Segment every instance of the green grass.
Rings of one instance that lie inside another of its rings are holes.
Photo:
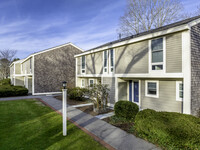
[[[99,150],[106,149],[102,145],[95,141],[88,135],[73,124],[68,122],[67,130],[69,134],[65,137],[63,137],[62,132],[62,117],[58,114],[50,109],[50,108],[35,100],[21,100],[17,101],[12,101],[0,102],[0,150],[18,150],[16,149],[24,150],[40,150],[46,149],[51,150],[68,149],[73,150],[73,149],[77,150],[81,149],[84,150],[88,149]]]
[[[137,135],[153,143],[158,144],[161,148],[170,150],[173,149],[188,149],[195,150],[200,149],[200,119],[194,116],[177,113],[167,112],[158,112],[151,110],[145,110],[140,112],[136,115],[134,128]]]

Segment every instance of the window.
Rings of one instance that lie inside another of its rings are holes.
[[[112,48],[110,51],[110,72],[113,72],[114,70],[114,52]]]
[[[182,81],[177,81],[176,84],[176,100],[178,101],[182,101],[183,99],[183,85]]]
[[[103,52],[103,69],[104,67],[103,72],[106,73],[113,73],[114,71],[114,51],[112,48],[111,50],[107,50]]]
[[[107,68],[108,70],[107,66],[108,68],[108,51],[105,51],[103,52],[104,56],[104,65],[103,63],[104,67],[104,73],[108,72]]]
[[[152,70],[163,70],[163,38],[161,38],[157,39],[151,40],[151,58]]]
[[[158,98],[159,96],[159,81],[145,81],[145,96],[149,97],[153,97]]]
[[[85,60],[85,56],[82,56],[82,60],[81,69],[81,73],[84,74],[85,74],[85,64],[86,66]]]
[[[30,58],[30,74],[32,71],[32,58]]]
[[[94,83],[94,79],[89,79],[89,86],[92,87]]]
[[[85,79],[82,79],[81,82],[81,87],[85,87]]]

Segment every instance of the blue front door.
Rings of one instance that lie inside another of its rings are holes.
[[[132,88],[133,90],[132,85],[132,80],[129,80],[129,101],[133,102],[132,101],[132,97],[133,93],[132,90],[133,92]]]
[[[134,82],[134,102],[137,103],[139,102],[139,83],[138,82]]]

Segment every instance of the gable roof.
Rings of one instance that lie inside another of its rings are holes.
[[[112,41],[101,45],[86,51],[80,54],[76,55],[75,56],[75,57],[83,55],[86,53],[88,53],[97,49],[100,49],[104,47],[108,47],[113,45],[114,44],[122,42],[133,39],[144,36],[146,35],[155,33],[166,30],[177,27],[184,25],[187,25],[192,22],[198,19],[200,19],[200,15],[198,16],[197,16],[183,20],[167,25],[154,29],[152,29],[148,31],[143,32],[133,35],[117,40]],[[187,29],[185,28],[184,28],[182,29]],[[98,50],[96,51],[101,51],[99,50]]]
[[[21,63],[25,62],[26,60],[35,55],[36,55],[50,51],[55,49],[69,45],[70,45],[78,49],[82,52],[84,52],[82,49],[73,44],[73,43],[70,42],[65,44],[60,45],[47,49],[37,52],[34,53],[30,55],[24,59],[23,60]]]

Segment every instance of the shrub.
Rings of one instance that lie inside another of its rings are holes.
[[[69,88],[68,91],[68,95],[70,99],[79,100],[79,101],[83,101],[87,98],[84,97],[86,94],[88,90],[89,89],[84,88],[77,87],[73,88]]]
[[[139,109],[138,105],[129,101],[119,101],[115,104],[114,108],[116,117],[117,116],[118,117],[122,117],[128,119],[134,119],[139,110]]]
[[[15,96],[21,96],[29,94],[28,93],[28,89],[25,88],[21,86],[15,86],[7,85],[3,85],[1,86],[0,87],[0,97],[4,97]]]
[[[153,143],[160,145],[162,148],[167,149],[199,149],[200,147],[200,119],[194,116],[177,113],[171,112],[157,112],[153,110],[147,109],[142,111],[141,111],[136,115],[134,129],[137,135]]]
[[[10,79],[2,79],[4,80],[0,80],[0,86],[3,85],[10,85],[11,83]]]

